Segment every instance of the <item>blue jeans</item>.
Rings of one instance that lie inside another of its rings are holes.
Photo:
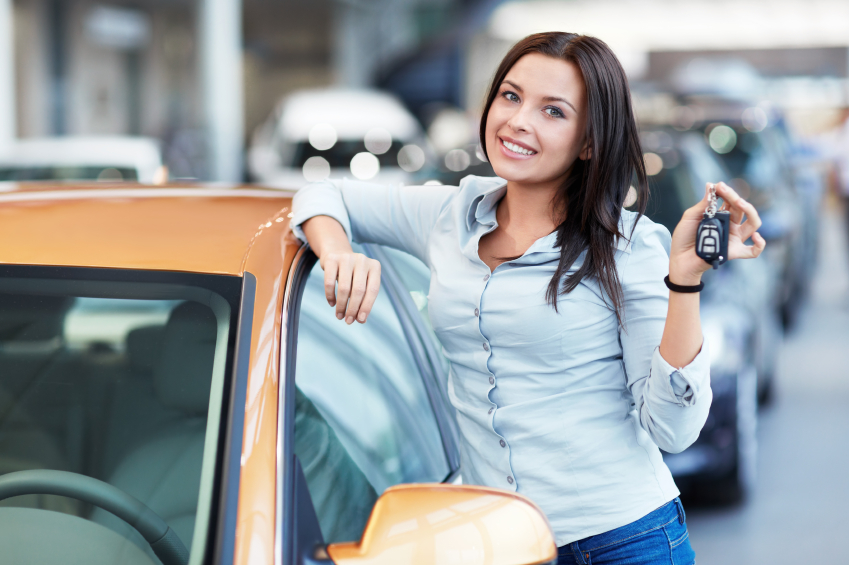
[[[689,541],[685,515],[681,500],[677,498],[639,519],[622,527],[577,541],[559,548],[557,565],[695,565],[695,554]]]

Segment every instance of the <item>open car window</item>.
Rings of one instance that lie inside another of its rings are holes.
[[[390,486],[402,483],[441,482],[451,471],[438,424],[416,360],[398,314],[384,289],[379,295],[366,324],[347,325],[335,318],[335,310],[327,304],[324,293],[322,268],[316,263],[307,280],[300,305],[295,386],[295,453],[300,460],[325,542],[351,541],[359,539],[377,496]]]
[[[201,563],[208,545],[212,510],[226,367],[234,317],[232,302],[205,288],[175,284],[0,276],[0,474],[45,469],[63,471],[101,480],[140,500],[169,525],[190,552],[190,563]],[[116,538],[128,540],[157,564],[149,545],[134,528],[102,508],[71,498],[35,493],[0,501],[0,519],[4,509],[54,510],[86,522],[39,520],[43,528],[79,528],[91,543]],[[45,539],[62,532],[44,531]]]

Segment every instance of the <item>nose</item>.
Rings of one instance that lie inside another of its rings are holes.
[[[506,124],[514,131],[517,132],[527,133],[531,130],[530,119],[530,107],[522,103],[514,112]]]

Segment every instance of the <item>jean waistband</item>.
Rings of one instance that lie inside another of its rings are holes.
[[[680,499],[676,498],[639,519],[626,525],[570,544],[562,549],[570,548],[572,552],[591,551],[619,543],[628,539],[662,527],[675,520],[683,524],[686,518]]]

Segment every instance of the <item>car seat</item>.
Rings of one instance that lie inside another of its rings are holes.
[[[75,438],[81,437],[83,424],[81,402],[77,390],[65,390],[61,383],[54,382],[55,368],[68,360],[62,337],[64,318],[74,298],[0,293],[0,474],[29,469],[50,469],[76,471]],[[76,514],[81,506],[76,501],[48,495],[30,495],[2,501],[1,505],[43,508]]]
[[[209,397],[217,333],[215,314],[207,307],[196,302],[184,302],[173,310],[161,336],[161,347],[152,377],[154,397],[163,410],[151,415],[157,418],[170,411],[174,416],[146,434],[146,438],[123,454],[106,481],[143,502],[167,522],[187,547],[191,548],[199,490]],[[133,541],[155,559],[145,540],[126,523],[98,507],[92,513],[91,519],[109,527]],[[150,345],[154,346],[158,338],[149,330]],[[112,420],[118,426],[130,424]],[[136,411],[141,419],[145,412]]]

